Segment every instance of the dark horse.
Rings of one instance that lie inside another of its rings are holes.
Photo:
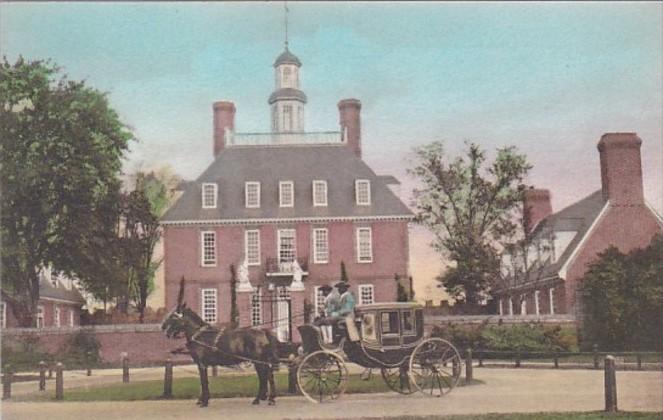
[[[162,324],[162,328],[169,338],[179,338],[182,334],[187,338],[186,346],[199,370],[201,385],[201,393],[198,403],[201,407],[207,407],[210,395],[207,373],[207,367],[216,365],[229,366],[249,361],[254,364],[259,380],[259,390],[252,404],[259,404],[260,400],[266,400],[269,387],[269,405],[275,404],[275,387],[273,370],[277,368],[279,363],[278,350],[278,341],[271,331],[264,329],[248,328],[220,330],[211,326],[203,320],[183,302],[185,280],[182,278],[176,307],[166,317]]]

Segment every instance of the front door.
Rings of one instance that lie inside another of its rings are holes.
[[[291,338],[290,333],[291,320],[290,299],[290,292],[286,286],[278,286],[275,290],[275,299],[274,303],[275,307],[274,313],[276,314],[275,325],[277,339],[282,342],[290,341]]]

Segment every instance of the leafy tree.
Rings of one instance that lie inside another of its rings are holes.
[[[110,106],[106,95],[81,82],[68,80],[54,64],[42,61],[27,61],[20,57],[13,65],[5,58],[0,66],[0,183],[3,189],[1,202],[2,266],[3,289],[13,302],[12,308],[20,326],[34,326],[39,296],[39,271],[47,266],[69,275],[76,275],[82,259],[102,251],[85,249],[96,244],[95,235],[106,235],[114,227],[105,223],[116,216],[117,206],[114,200],[121,184],[117,176],[121,168],[121,159],[133,136]]]
[[[468,143],[465,155],[453,158],[447,154],[441,142],[436,142],[415,149],[416,165],[410,172],[421,182],[422,186],[414,190],[414,201],[417,211],[417,220],[434,234],[433,247],[454,262],[438,279],[452,297],[471,306],[476,305],[486,297],[491,284],[499,274],[499,244],[505,240],[505,227],[512,218],[514,210],[521,200],[524,178],[531,167],[524,156],[514,147],[499,148],[493,163],[486,162],[486,153],[477,144]]]
[[[231,276],[230,283],[231,296],[230,303],[230,322],[231,328],[236,328],[239,324],[239,312],[237,304],[237,289],[236,291],[237,283],[237,279],[236,270],[234,264],[231,264],[230,267]]]
[[[344,261],[341,261],[340,266],[340,281],[342,282],[347,283],[349,282],[348,273],[347,275],[346,267]]]
[[[646,249],[637,249],[625,255],[613,246],[600,254],[598,260],[592,263],[580,283],[583,307],[583,340],[586,345],[597,344],[600,348],[608,350],[660,350],[663,346],[663,335],[660,330],[663,323],[663,236],[658,235]]]

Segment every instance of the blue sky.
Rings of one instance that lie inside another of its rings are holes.
[[[610,131],[634,131],[641,135],[646,197],[659,211],[663,210],[663,3],[290,3],[290,48],[303,61],[302,86],[309,99],[306,111],[306,130],[334,130],[339,125],[336,104],[340,98],[355,97],[361,99],[364,157],[378,173],[391,173],[403,180],[404,194],[413,184],[404,173],[412,146],[445,139],[451,152],[460,150],[465,139],[476,141],[488,149],[513,144],[526,153],[534,166],[529,182],[552,190],[555,211],[601,187],[596,145],[602,133]],[[227,98],[237,105],[237,131],[266,131],[270,128],[267,98],[273,89],[272,61],[283,49],[283,3],[60,3],[0,4],[0,9],[0,49],[12,62],[20,53],[29,59],[52,58],[74,79],[87,79],[90,84],[109,93],[111,103],[141,139],[130,152],[126,167],[167,163],[186,178],[195,178],[212,160],[211,102]],[[424,240],[413,240],[413,264],[433,257]]]

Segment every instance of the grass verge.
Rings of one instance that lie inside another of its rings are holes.
[[[569,413],[519,413],[497,414],[469,415],[435,416],[406,416],[380,417],[379,420],[481,420],[593,420],[608,419],[612,420],[627,419],[641,419],[645,420],[662,418],[662,413],[626,412],[621,412],[610,414],[603,412],[571,412]],[[377,418],[366,417],[361,420],[377,420]]]
[[[64,401],[137,401],[162,399],[163,389],[163,380],[153,380],[151,381],[132,382],[126,384],[122,383],[65,389],[64,396]],[[252,375],[239,375],[235,376],[227,376],[209,377],[211,398],[255,397],[258,387],[257,377]],[[349,375],[346,393],[374,393],[391,392],[382,379],[380,375],[373,374],[369,380],[361,380],[358,374]],[[173,399],[191,399],[198,398],[200,391],[200,383],[198,377],[188,377],[186,378],[175,378],[173,382]],[[55,399],[52,392],[42,392],[14,397],[13,401],[49,401]],[[286,373],[276,373],[275,378],[277,389],[277,395],[282,396],[287,395],[288,379]],[[474,380],[471,385],[484,383],[482,381]],[[459,386],[464,386],[464,378],[460,379]]]

